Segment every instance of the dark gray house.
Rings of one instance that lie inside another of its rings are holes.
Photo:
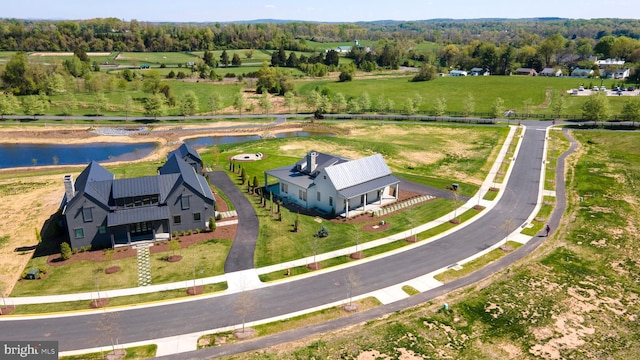
[[[71,175],[64,176],[65,192],[62,213],[64,217],[72,249],[85,247],[100,248],[111,247],[143,241],[164,240],[169,239],[173,231],[184,231],[207,228],[209,218],[215,216],[214,206],[215,200],[207,180],[177,154],[172,152],[165,163],[159,170],[159,175],[124,179],[115,179],[114,175],[94,161],[89,164],[80,174],[74,183]]]
[[[173,151],[168,154],[167,158],[169,158],[172,154],[176,154],[177,157],[184,160],[195,169],[197,173],[201,173],[203,168],[203,162],[200,156],[197,151],[187,144],[183,143],[180,147]]]

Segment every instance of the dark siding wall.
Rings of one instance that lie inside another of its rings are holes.
[[[99,234],[99,226],[106,226],[107,211],[94,202],[90,198],[86,198],[74,200],[73,206],[67,207],[66,212],[67,225],[70,242],[72,248],[79,248],[91,245],[92,248],[109,247],[111,242],[107,231],[105,234]],[[92,221],[85,221],[83,214],[83,208],[91,208]],[[80,238],[76,238],[76,229],[82,229],[84,237]],[[78,196],[85,196],[79,194]]]
[[[171,231],[178,231],[178,232],[205,228],[209,218],[214,216],[214,206],[212,201],[204,199],[197,193],[193,191],[187,186],[181,185],[172,193],[168,196],[167,203],[170,208],[171,217],[170,221]],[[182,209],[181,202],[181,196],[189,196],[189,209]],[[177,224],[173,221],[176,215],[181,216],[181,223]],[[194,220],[194,213],[200,213],[200,221]]]

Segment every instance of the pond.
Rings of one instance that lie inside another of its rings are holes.
[[[80,144],[6,144],[0,143],[0,168],[7,168],[52,165],[82,165],[87,164],[91,161],[105,162],[137,160],[146,157],[155,150],[156,144],[151,142],[143,143],[102,143]],[[200,147],[260,140],[262,137],[255,135],[244,135],[240,136],[219,136],[195,138],[184,140],[193,147]],[[269,135],[274,138],[321,136],[335,136],[335,134],[320,132],[295,131]]]
[[[215,136],[186,139],[185,142],[195,148],[200,147],[225,144],[240,143],[250,141],[255,141],[263,139],[263,137],[256,135],[240,135],[238,136]],[[336,135],[331,133],[300,131],[294,131],[292,132],[286,132],[268,135],[270,136],[264,139],[273,138],[308,137],[311,136],[334,136]]]
[[[51,165],[66,165],[87,164],[92,161],[104,162],[109,161],[127,161],[139,159],[147,156],[153,152],[156,147],[156,143],[150,142],[143,143],[101,143],[79,144],[0,144],[0,168],[6,168]]]

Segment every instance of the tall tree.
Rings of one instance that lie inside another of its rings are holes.
[[[640,97],[631,97],[627,99],[623,105],[621,114],[623,119],[627,121],[632,121],[635,126],[635,123],[640,121]]]
[[[234,53],[233,57],[232,58],[231,64],[234,66],[241,66],[242,62],[242,61],[238,53]]]
[[[229,56],[225,49],[223,51],[220,58],[221,60],[221,62],[226,68],[229,64]]]
[[[37,93],[37,85],[30,73],[30,66],[27,60],[26,54],[22,52],[19,52],[12,56],[5,65],[1,78],[5,89],[7,89],[17,95],[29,95]]]
[[[146,100],[144,106],[145,111],[145,115],[154,117],[155,118],[165,115],[167,110],[165,95],[158,93],[149,96]]]

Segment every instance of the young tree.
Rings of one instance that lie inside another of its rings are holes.
[[[447,102],[446,98],[442,97],[437,97],[434,101],[434,112],[436,116],[442,116],[445,114],[446,110],[446,106]]]
[[[30,115],[34,115],[44,114],[49,107],[49,100],[47,96],[43,94],[38,95],[31,95],[24,97],[22,103],[25,114]]]
[[[199,102],[195,92],[191,91],[187,91],[181,98],[179,103],[180,105],[180,113],[185,116],[190,116],[195,114],[199,107]]]
[[[153,94],[147,98],[144,105],[145,111],[145,115],[150,116],[157,118],[159,116],[165,116],[167,109],[165,96],[161,94]]]
[[[0,96],[0,114],[4,120],[4,115],[9,115],[14,114],[19,110],[20,104],[17,98],[11,93],[7,93]]]
[[[347,105],[347,101],[343,93],[339,92],[334,94],[332,101],[332,105],[333,109],[334,112],[339,113],[343,111],[346,107]]]
[[[270,100],[268,96],[268,93],[264,92],[266,93],[263,93],[259,100],[259,106],[263,109],[265,114],[268,114],[269,112],[273,107],[273,105]]]
[[[296,103],[296,99],[294,94],[290,91],[287,91],[284,95],[284,105],[288,107],[290,113],[292,107],[295,107]]]
[[[496,119],[502,116],[504,112],[504,101],[501,97],[497,97],[492,104],[490,116],[495,119]]]
[[[214,217],[210,217],[209,220],[208,227],[211,232],[215,231],[217,227],[216,222]]]
[[[132,112],[134,104],[133,98],[131,96],[127,95],[123,100],[123,107],[125,111],[125,117],[128,118],[129,114]]]
[[[552,103],[551,106],[552,110],[556,116],[557,117],[559,117],[563,111],[566,105],[565,99],[562,93],[555,91],[552,99]]]
[[[210,95],[208,102],[209,108],[213,114],[216,114],[218,110],[222,109],[222,99],[220,94],[216,92],[215,92]]]
[[[358,97],[358,102],[361,110],[364,112],[370,110],[371,106],[371,101],[369,96],[367,92],[363,92],[359,98]]]
[[[624,102],[622,109],[622,116],[624,120],[628,121],[632,121],[634,127],[636,122],[640,121],[640,97],[630,97]]]
[[[233,100],[233,107],[238,111],[241,116],[242,112],[242,111],[247,104],[245,99],[241,90],[235,94]]]
[[[95,112],[95,115],[101,115],[107,110],[109,105],[106,97],[104,93],[100,92],[95,94],[93,102],[93,108]]]
[[[607,121],[610,115],[609,104],[606,94],[602,93],[597,93],[597,94],[589,96],[586,102],[583,104],[582,111],[583,118],[588,121],[592,121],[596,122],[601,121]]]
[[[466,118],[467,117],[471,116],[475,110],[475,100],[474,96],[470,93],[464,98],[463,103],[463,114]]]

